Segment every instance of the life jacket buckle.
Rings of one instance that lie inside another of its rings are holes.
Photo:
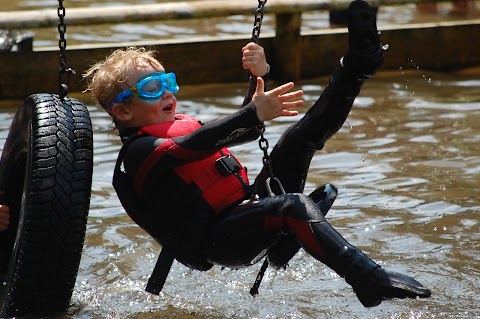
[[[241,164],[236,160],[237,159],[229,154],[219,158],[215,161],[215,165],[221,174],[224,176],[234,173],[238,171],[242,168]]]

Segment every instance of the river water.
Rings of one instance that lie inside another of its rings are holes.
[[[78,96],[88,105],[93,122],[95,152],[92,200],[84,251],[69,313],[64,319],[117,318],[447,318],[480,318],[480,276],[479,213],[480,129],[480,71],[458,74],[429,73],[421,70],[407,71],[400,70],[393,72],[382,72],[367,82],[344,126],[312,160],[306,193],[323,183],[330,182],[338,187],[340,194],[328,216],[330,221],[352,244],[357,245],[384,267],[414,276],[433,291],[432,298],[425,300],[397,300],[386,302],[372,309],[363,308],[348,285],[327,267],[301,252],[294,257],[286,271],[268,270],[257,297],[251,298],[249,291],[260,265],[241,270],[215,268],[205,273],[190,270],[175,262],[160,297],[145,293],[144,288],[159,252],[159,246],[130,221],[122,209],[111,185],[113,167],[120,141],[112,132],[109,117],[91,103],[87,95]],[[233,112],[242,100],[245,83],[227,85],[184,87],[178,92],[179,109],[205,121]],[[255,142],[232,149],[249,169],[252,178],[260,171],[262,153]],[[327,82],[327,77],[297,84],[306,92],[305,101],[311,106]],[[272,145],[295,118],[287,118],[267,124],[266,136]],[[6,107],[0,114],[0,141],[2,146],[15,109]]]
[[[347,121],[340,130],[313,159],[305,193],[328,181],[339,188],[339,196],[328,215],[329,222],[350,242],[360,248],[385,268],[414,276],[432,290],[432,297],[424,300],[391,300],[368,310],[359,303],[350,287],[332,271],[303,252],[299,252],[284,271],[268,269],[257,298],[252,298],[248,292],[261,265],[239,270],[215,268],[207,272],[192,271],[175,262],[160,297],[148,294],[144,288],[161,248],[128,218],[119,203],[111,184],[114,162],[121,143],[112,131],[110,118],[92,103],[87,94],[74,95],[88,105],[94,128],[94,169],[91,206],[83,255],[69,313],[61,319],[133,318],[140,319],[152,318],[211,319],[222,318],[249,319],[338,318],[342,319],[371,318],[480,318],[480,222],[478,216],[480,208],[480,193],[477,188],[480,183],[480,69],[454,73],[433,73],[422,70],[412,61],[391,72],[381,72],[366,83]],[[181,87],[177,96],[179,100],[178,109],[205,121],[234,112],[243,99],[246,83]],[[255,142],[231,149],[248,168],[252,180],[260,170],[262,153]],[[312,105],[329,80],[323,77],[296,84],[305,91],[306,105]],[[287,118],[267,123],[266,136],[272,145],[296,118]],[[16,106],[14,102],[0,112],[0,145],[4,144]],[[7,10],[55,6],[55,1],[2,1]],[[411,6],[404,6],[397,12],[404,12],[403,21],[411,21],[416,18]],[[99,1],[70,1],[75,6],[102,5]],[[380,10],[379,20],[383,21],[382,12],[392,12],[389,7]],[[81,39],[85,34],[72,32],[72,37]]]

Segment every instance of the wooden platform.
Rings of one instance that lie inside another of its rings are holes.
[[[82,91],[86,86],[80,75],[96,61],[100,60],[117,48],[128,46],[148,46],[158,51],[158,57],[168,69],[177,73],[180,85],[185,84],[237,82],[245,81],[245,73],[240,64],[240,48],[249,41],[249,37],[233,37],[198,38],[189,40],[148,42],[120,43],[113,45],[86,45],[68,46],[67,51],[68,64],[78,73],[71,78],[69,86],[71,91]],[[386,26],[380,29],[382,42],[388,45],[383,70],[390,70],[419,68],[427,70],[451,71],[480,65],[480,46],[476,41],[480,32],[480,20]],[[293,39],[289,39],[289,45],[285,45],[285,35],[262,34],[260,44],[265,48],[267,57],[272,67],[272,79],[280,81],[306,79],[330,74],[347,48],[347,28],[306,32]],[[12,52],[0,53],[0,96],[1,100],[23,99],[30,94],[42,92],[58,92],[59,51],[57,47],[36,49],[32,52]]]

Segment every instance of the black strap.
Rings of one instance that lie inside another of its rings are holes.
[[[260,285],[267,268],[268,268],[268,262],[267,258],[265,258],[261,268],[257,276],[254,284],[250,290],[250,294],[253,296],[257,295],[259,293],[258,290],[258,289]]]
[[[175,258],[174,250],[168,247],[170,246],[166,246],[162,248],[162,249],[158,258],[152,274],[149,279],[145,290],[150,293],[157,295],[160,293],[164,285],[169,272],[171,268],[173,262]]]

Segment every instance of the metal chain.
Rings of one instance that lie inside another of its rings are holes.
[[[271,158],[268,153],[269,144],[268,140],[264,136],[265,126],[262,122],[260,129],[261,135],[259,141],[259,147],[263,152],[263,156],[262,160],[263,164],[268,170],[270,177],[266,179],[265,185],[270,196],[274,196],[276,195],[272,190],[271,186],[271,182],[274,181],[277,185],[278,189],[282,194],[286,194],[286,193],[280,180],[274,176],[274,174],[272,166],[272,162]]]
[[[268,0],[258,0],[258,6],[255,13],[253,31],[252,29],[252,34],[251,41],[255,43],[258,43],[264,14],[264,8],[267,1]],[[248,75],[250,80],[255,79],[254,75],[249,71],[248,70]]]
[[[59,59],[60,63],[59,74],[59,95],[62,100],[68,93],[68,86],[70,75],[74,75],[75,71],[67,66],[67,62],[66,53],[67,42],[65,38],[66,29],[66,25],[64,21],[65,15],[65,8],[63,5],[64,0],[58,0],[59,4],[57,11],[59,19],[58,29],[59,35],[59,43],[60,55]],[[64,83],[62,78],[66,75],[66,84]]]
[[[265,128],[265,124],[264,126],[263,122],[260,128],[261,136],[258,143],[259,144],[259,148],[263,151],[263,156],[262,161],[264,166],[266,166],[269,171],[269,175],[272,177],[274,176],[272,167],[271,163],[271,159],[268,153],[269,144],[268,140],[264,137]]]
[[[263,156],[262,161],[264,166],[268,169],[270,177],[266,182],[266,186],[270,196],[276,195],[272,192],[270,184],[271,180],[274,180],[277,184],[282,194],[286,194],[280,181],[275,177],[273,172],[271,159],[268,153],[269,144],[267,139],[264,136],[265,129],[265,125],[263,123],[260,128],[261,136],[259,142],[259,147],[263,152]],[[258,43],[264,14],[264,8],[266,4],[267,0],[258,0],[258,7],[255,13],[255,18],[251,41]],[[250,79],[255,77],[249,72]]]
[[[270,183],[272,179],[277,183],[278,187],[283,194],[285,194],[285,191],[279,179],[275,178],[272,167],[272,163],[271,158],[268,153],[269,144],[268,140],[264,136],[265,129],[265,125],[262,123],[260,127],[261,136],[259,142],[259,147],[263,152],[263,156],[262,160],[263,164],[268,170],[270,177],[266,179],[265,185],[270,196],[275,196],[275,193],[272,192]],[[255,14],[255,20],[251,40],[256,43],[259,41],[260,31],[264,14],[264,7],[267,1],[268,0],[258,0],[258,7]],[[260,284],[265,273],[269,263],[266,257],[250,291],[250,294],[253,296],[257,295]],[[249,78],[251,82],[255,77],[249,72]]]
[[[255,16],[254,25],[252,33],[252,38],[251,38],[253,42],[258,43],[263,18],[264,14],[264,7],[266,4],[267,0],[258,0],[258,7],[255,13]]]

